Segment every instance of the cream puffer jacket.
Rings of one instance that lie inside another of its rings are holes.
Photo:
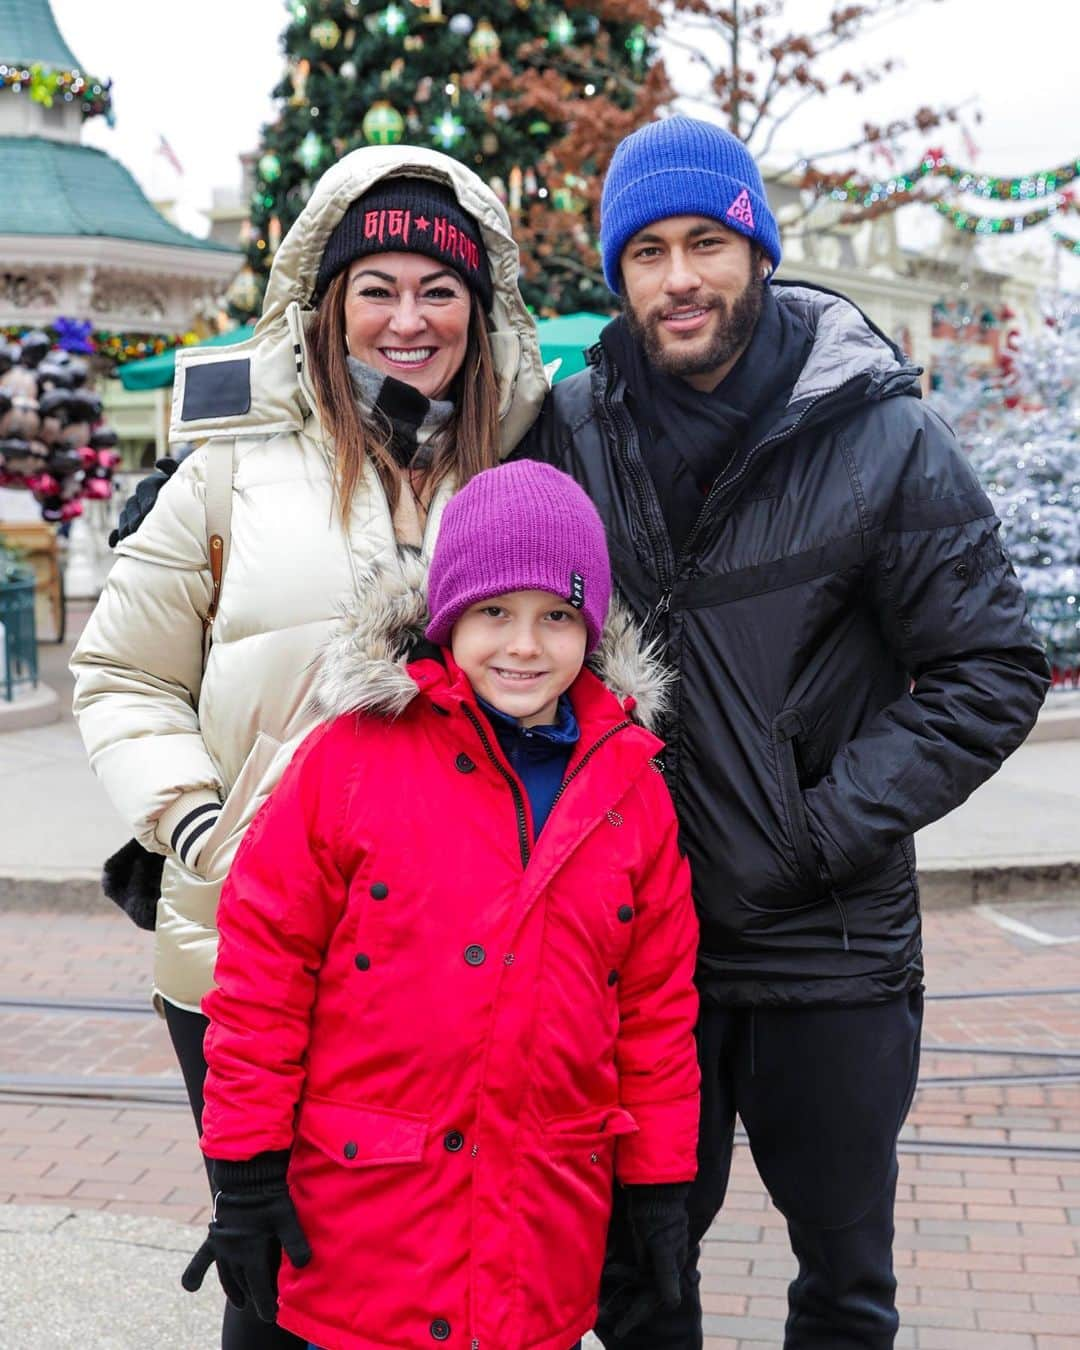
[[[215,920],[220,888],[246,827],[281,775],[294,749],[317,721],[309,698],[319,655],[365,572],[373,565],[396,568],[398,555],[387,497],[368,464],[346,530],[332,504],[333,451],[323,436],[308,375],[305,333],[318,267],[328,237],[350,203],[385,176],[409,173],[448,183],[481,228],[495,287],[491,341],[499,378],[502,453],[512,450],[534,419],[548,387],[533,324],[518,291],[519,256],[505,209],[466,167],[432,150],[372,147],[352,152],[326,173],[275,257],[261,320],[248,343],[182,354],[178,360],[171,431],[173,441],[234,439],[231,548],[204,670],[202,632],[211,594],[204,499],[206,454],[192,454],[169,481],[136,533],[123,540],[103,594],[74,653],[75,713],[94,770],[143,847],[166,855],[156,926],[155,993],[182,1007],[196,1010],[211,985],[217,940]],[[215,819],[189,867],[170,846],[178,826],[198,807],[213,805],[204,818]],[[422,550],[429,555],[449,490],[443,487],[430,505]]]

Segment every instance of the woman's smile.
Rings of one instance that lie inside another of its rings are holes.
[[[379,372],[393,375],[431,399],[444,397],[461,369],[467,347],[472,301],[468,287],[456,270],[422,254],[399,252],[368,255],[357,260],[350,268],[344,306],[347,343],[350,355]]]

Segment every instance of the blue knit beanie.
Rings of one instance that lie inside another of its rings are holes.
[[[712,123],[680,116],[644,125],[621,142],[612,158],[602,192],[600,242],[605,279],[613,292],[621,291],[620,258],[631,236],[659,219],[680,215],[707,215],[760,243],[776,270],[782,257],[778,227],[770,209],[758,166],[743,143],[729,132]]]

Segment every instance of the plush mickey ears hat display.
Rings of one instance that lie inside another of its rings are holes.
[[[320,263],[313,301],[317,304],[335,276],[360,257],[381,252],[409,252],[424,254],[452,268],[479,298],[486,312],[491,310],[493,287],[488,258],[477,222],[461,206],[451,189],[428,178],[391,177],[382,179],[350,205],[331,235]]]

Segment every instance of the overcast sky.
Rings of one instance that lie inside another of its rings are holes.
[[[126,163],[152,198],[175,198],[180,222],[195,233],[205,233],[212,189],[238,186],[238,154],[257,146],[260,126],[271,114],[270,92],[284,68],[279,39],[288,17],[284,0],[184,0],[176,6],[157,0],[51,0],[58,24],[77,58],[90,73],[114,79],[115,129],[93,118],[84,137]],[[991,174],[1013,174],[1053,167],[1080,154],[1080,100],[1075,55],[1080,37],[1080,6],[1072,0],[1026,0],[1022,6],[994,6],[986,0],[917,0],[909,15],[874,34],[858,47],[859,63],[889,54],[903,63],[903,71],[860,97],[835,97],[792,120],[781,147],[793,155],[845,143],[862,121],[884,122],[910,111],[915,103],[965,103],[980,152],[976,167]],[[960,134],[953,130],[928,135],[927,145],[943,144],[959,162],[968,159]],[[830,6],[822,0],[788,0],[789,19],[812,19]],[[157,151],[163,135],[184,168],[180,176]],[[1080,214],[1062,223],[1064,231],[1080,237]],[[1080,264],[1069,263],[1070,284],[1078,285]],[[982,125],[974,125],[974,108],[982,110]],[[926,147],[915,140],[912,159]],[[1026,244],[1051,226],[1027,235]]]

